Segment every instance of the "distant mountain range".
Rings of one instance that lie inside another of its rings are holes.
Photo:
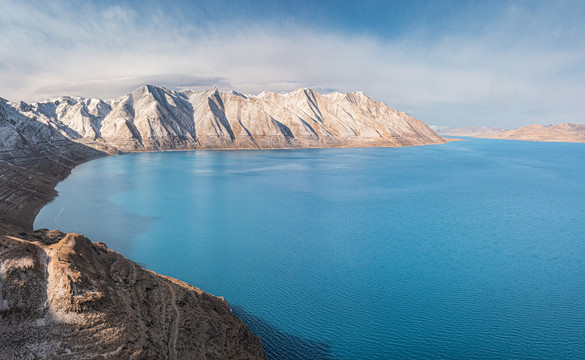
[[[532,124],[513,130],[509,130],[484,126],[480,127],[464,127],[450,128],[446,126],[442,126],[430,125],[439,135],[452,136],[462,136],[484,138],[534,141],[565,142],[585,142],[585,124],[575,124],[565,123],[563,124],[546,126],[537,124]]]
[[[562,124],[545,126],[537,124],[533,124],[519,128],[520,129],[506,131],[493,134],[485,134],[478,137],[486,138],[519,140],[538,141],[567,142],[585,142],[585,124],[576,124],[564,123]]]

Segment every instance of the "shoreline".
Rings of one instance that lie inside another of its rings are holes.
[[[55,188],[70,175],[73,169],[82,164],[95,160],[111,156],[119,156],[128,154],[166,152],[184,152],[207,151],[254,151],[277,150],[297,150],[320,149],[338,149],[361,148],[396,148],[418,146],[424,146],[441,145],[455,141],[464,141],[463,139],[441,138],[446,142],[431,144],[418,144],[398,146],[393,145],[375,144],[368,146],[361,144],[355,146],[347,145],[324,147],[285,147],[263,148],[196,148],[174,149],[163,149],[141,150],[114,153],[116,154],[103,153],[97,156],[93,156],[80,161],[72,166],[62,170],[55,174],[54,180],[47,189],[50,194],[44,198],[31,200],[25,199],[26,206],[31,209],[23,213],[17,220],[21,221],[25,228],[20,230],[16,229],[19,232],[32,232],[40,229],[34,229],[34,222],[41,209],[56,198],[59,195]],[[0,219],[0,232],[4,226],[9,226],[15,224],[4,224]],[[0,213],[3,213],[3,206],[0,204]]]
[[[10,235],[32,232],[34,228],[34,220],[42,208],[55,199],[58,194],[55,189],[58,184],[69,176],[74,168],[84,163],[108,156],[105,154],[100,156],[91,156],[81,161],[77,162],[72,166],[51,166],[38,169],[26,169],[7,164],[0,164],[0,172],[3,176],[0,180],[0,186],[4,187],[3,193],[4,197],[0,199],[0,213],[2,217],[0,221],[0,232]]]

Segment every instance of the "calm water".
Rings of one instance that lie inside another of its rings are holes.
[[[585,359],[585,144],[545,143],[492,140],[471,140],[436,146],[402,148],[143,153],[100,159],[80,166],[57,188],[61,195],[40,213],[34,226],[80,232],[119,251],[131,259],[155,271],[182,279],[228,300],[236,312],[262,337],[266,352],[273,359]]]

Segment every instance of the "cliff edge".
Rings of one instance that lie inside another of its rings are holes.
[[[148,271],[109,249],[102,243],[93,243],[82,235],[62,233],[58,231],[38,231],[22,237],[0,236],[0,253],[2,260],[0,264],[0,358],[7,359],[51,358],[76,359],[109,358],[134,359],[265,359],[259,338],[250,333],[247,326],[231,312],[229,305],[222,299],[206,293],[185,283]]]

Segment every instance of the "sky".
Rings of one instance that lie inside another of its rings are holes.
[[[492,0],[482,1],[421,0],[397,1],[353,0],[235,1],[106,1],[38,1],[0,0],[0,96],[11,101],[39,101],[62,95],[109,98],[121,96],[144,84],[153,84],[173,89],[205,89],[213,87],[252,94],[267,90],[279,92],[308,87],[321,92],[341,92],[362,91],[374,99],[418,118],[431,125],[462,126],[492,126],[512,129],[529,124],[585,123],[585,1]]]

